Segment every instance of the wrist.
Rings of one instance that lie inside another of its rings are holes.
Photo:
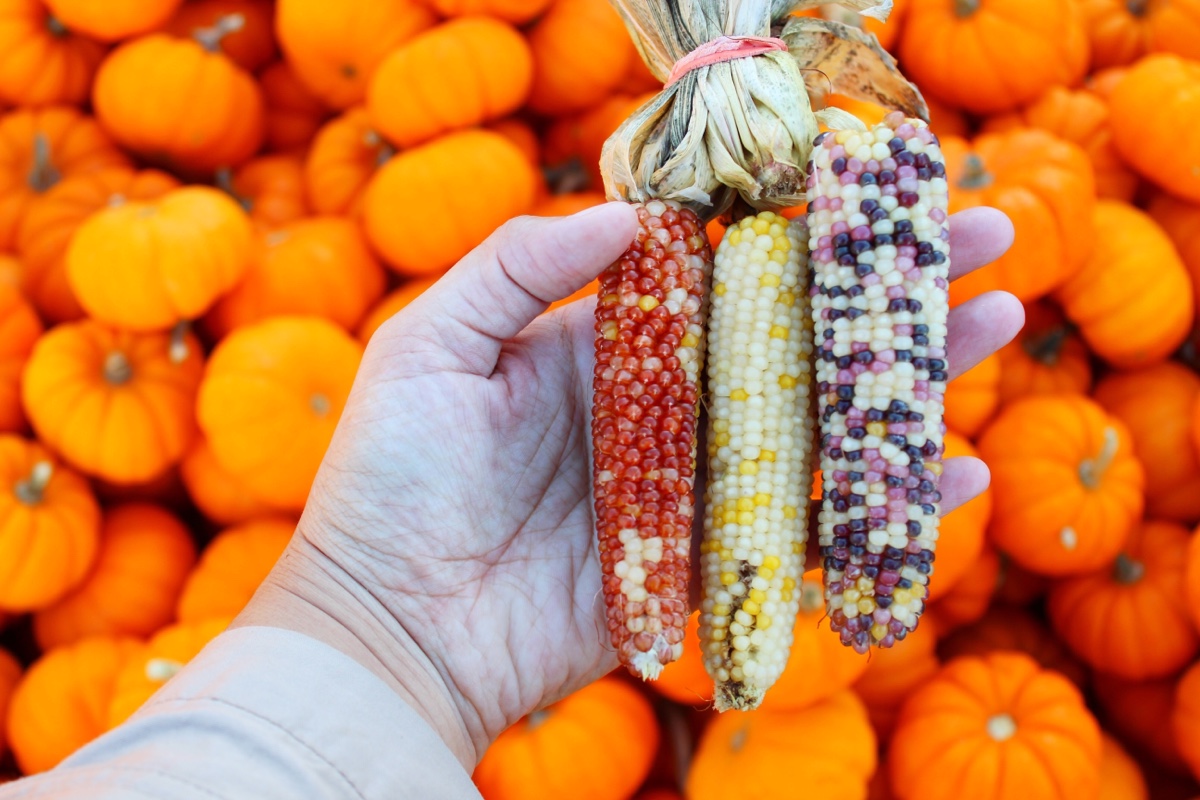
[[[432,660],[379,601],[334,560],[298,533],[244,611],[235,620],[230,627],[258,626],[277,627],[308,635],[346,654],[384,681],[433,728],[468,771],[472,772],[488,743],[487,735],[474,728],[456,696]]]

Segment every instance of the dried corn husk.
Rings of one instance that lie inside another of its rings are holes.
[[[852,116],[837,109],[824,109],[824,97],[832,91],[925,118],[928,112],[918,91],[899,72],[891,58],[872,35],[845,24],[814,18],[788,18],[791,12],[825,4],[830,0],[612,0],[650,71],[664,81],[675,63],[704,43],[722,36],[780,37],[790,49],[695,68],[638,109],[606,142],[600,162],[609,198],[637,202],[656,197],[677,200],[707,219],[723,214],[738,197],[755,209],[775,209],[798,205],[804,201],[806,165],[821,120],[836,128],[859,125]],[[885,20],[892,0],[840,0],[840,5]]]

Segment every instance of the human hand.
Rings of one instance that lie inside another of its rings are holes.
[[[617,666],[606,632],[590,502],[589,423],[594,301],[580,301],[540,317],[548,304],[581,288],[627,248],[637,223],[630,206],[611,203],[565,219],[514,219],[375,333],[291,547],[238,624],[263,624],[300,630],[337,646],[387,680],[429,720],[470,770],[496,735],[523,715],[592,681]],[[1023,311],[1014,297],[1000,292],[980,296],[951,312],[949,342],[951,377],[968,369],[1017,334]],[[1012,241],[1012,224],[995,209],[973,209],[952,217],[952,277],[960,276],[1001,255]],[[988,473],[981,461],[963,458],[947,460],[942,481],[944,514],[986,488]]]

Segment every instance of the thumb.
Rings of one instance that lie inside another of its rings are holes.
[[[572,216],[555,218],[523,217],[511,219],[380,329],[382,344],[396,349],[395,356],[406,359],[406,368],[421,371],[457,371],[488,377],[494,371],[503,343],[518,334],[551,304],[579,290],[620,257],[632,242],[637,228],[637,213],[627,203],[613,202],[587,209]]]

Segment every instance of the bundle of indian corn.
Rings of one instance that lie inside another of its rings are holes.
[[[860,651],[894,645],[915,628],[925,601],[937,535],[948,280],[947,187],[937,141],[927,128],[924,101],[870,34],[828,20],[788,17],[822,0],[614,0],[648,68],[667,84],[606,141],[601,164],[608,196],[637,205],[640,228],[629,250],[601,276],[597,309],[593,412],[593,486],[609,633],[624,665],[648,680],[681,655],[687,613],[700,409],[707,411],[707,492],[703,499],[701,642],[718,710],[755,708],[786,665],[804,564],[814,447],[819,443],[823,488],[817,527],[830,621],[844,643]],[[819,110],[828,91],[898,109],[872,128],[837,108]],[[705,234],[704,222],[722,215],[730,226],[714,255]],[[842,4],[884,19],[890,7],[858,0]],[[776,212],[806,202],[808,215],[790,221]]]

